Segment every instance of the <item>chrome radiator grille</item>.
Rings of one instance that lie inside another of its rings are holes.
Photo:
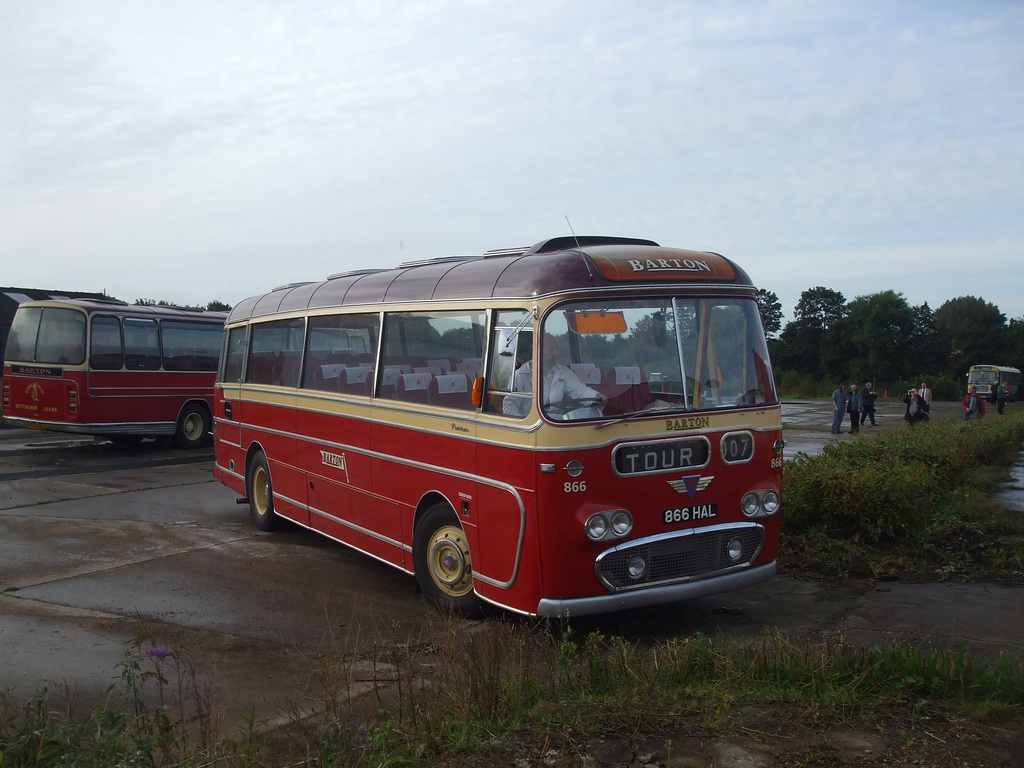
[[[648,586],[699,579],[749,565],[764,545],[765,533],[763,526],[755,524],[733,526],[718,526],[655,536],[621,545],[601,554],[595,564],[595,571],[600,581],[612,592]],[[643,555],[647,563],[646,573],[639,578],[633,578],[628,571],[629,559],[637,554]],[[728,543],[737,538],[743,549],[739,558],[732,560],[727,555]]]

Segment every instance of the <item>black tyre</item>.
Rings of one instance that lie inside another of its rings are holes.
[[[417,524],[414,533],[413,557],[416,578],[420,588],[428,600],[444,611],[451,611],[470,618],[478,618],[482,615],[484,605],[474,590],[471,554],[466,536],[450,506],[440,502],[429,508]]]
[[[188,403],[182,409],[177,421],[174,439],[177,446],[181,448],[196,448],[205,444],[210,438],[211,425],[209,413],[203,405],[196,403]]]
[[[273,488],[267,459],[264,453],[260,452],[254,458],[250,466],[247,476],[247,496],[249,501],[250,515],[255,526],[264,531],[272,531],[278,526],[279,520],[274,511],[273,498]]]

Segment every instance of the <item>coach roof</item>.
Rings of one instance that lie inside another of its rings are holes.
[[[746,272],[719,254],[663,247],[652,241],[627,238],[583,236],[553,238],[530,247],[490,251],[480,256],[450,257],[407,263],[393,269],[353,271],[336,275],[325,281],[288,285],[261,296],[244,299],[231,312],[227,322],[277,313],[338,306],[369,305],[419,301],[488,298],[523,299],[567,291],[624,285],[651,286],[653,280],[661,284],[696,284],[709,283],[753,287]]]

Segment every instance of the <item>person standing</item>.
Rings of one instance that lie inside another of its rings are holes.
[[[926,382],[922,382],[918,395],[923,399],[925,413],[930,413],[930,408],[933,397],[933,391],[927,386]]]
[[[844,417],[846,403],[845,384],[841,383],[832,395],[833,412],[832,416],[831,429],[831,434],[840,434],[842,422]]]
[[[963,399],[962,404],[965,414],[965,419],[970,420],[977,420],[982,418],[985,413],[985,407],[984,398],[978,395],[976,386],[972,384],[968,388],[968,393]]]
[[[905,416],[905,420],[912,425],[928,418],[925,408],[925,402],[916,388],[911,388],[903,400],[906,405]]]
[[[863,425],[866,420],[870,419],[871,426],[876,426],[875,419],[875,401],[877,397],[877,393],[872,388],[872,382],[866,382],[864,390],[861,393],[861,409],[860,424]]]
[[[997,392],[998,414],[1003,416],[1004,410],[1008,395],[1008,391],[1006,385],[1003,383],[999,383]]]
[[[859,434],[859,424],[861,401],[857,383],[851,383],[849,397],[847,404],[847,411],[850,417],[851,430],[851,434]]]

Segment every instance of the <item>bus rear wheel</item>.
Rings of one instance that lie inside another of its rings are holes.
[[[260,452],[254,458],[250,466],[247,479],[247,493],[252,521],[257,528],[263,531],[271,531],[275,529],[279,521],[274,511],[273,498],[273,488],[267,459],[264,453]]]
[[[413,552],[415,573],[418,585],[428,600],[443,610],[451,611],[470,618],[477,618],[482,615],[483,603],[474,591],[471,553],[466,535],[461,527],[455,514],[447,504],[442,503],[429,507],[415,527]]]
[[[175,444],[181,448],[195,448],[204,445],[209,438],[210,426],[209,415],[204,407],[195,403],[189,403],[184,406],[178,418],[175,433]]]

